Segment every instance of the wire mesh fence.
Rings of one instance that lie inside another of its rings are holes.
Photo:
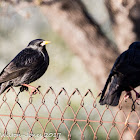
[[[63,88],[59,91],[55,91],[52,87],[49,87],[45,93],[38,91],[38,94],[34,95],[27,94],[28,92],[26,91],[19,93],[13,88],[6,92],[0,96],[0,135],[1,139],[22,139],[49,140],[58,139],[62,140],[69,139],[76,140],[109,139],[126,139],[137,139],[140,132],[140,115],[139,111],[140,107],[135,101],[129,99],[126,103],[123,98],[122,98],[118,107],[102,106],[98,105],[98,97],[96,97],[91,90],[87,90],[87,92],[83,94],[76,88],[71,94]]]

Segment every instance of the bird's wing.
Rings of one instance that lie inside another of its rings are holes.
[[[29,49],[25,49],[19,53],[10,63],[6,66],[0,74],[0,83],[2,83],[13,79],[19,76],[20,76],[24,73],[29,69],[31,69],[32,66],[36,65],[36,64],[39,60],[40,58],[38,52],[34,50]]]
[[[106,92],[108,86],[111,81],[113,75],[114,76],[116,74],[120,74],[120,76],[129,76],[134,73],[140,71],[140,61],[137,60],[140,60],[140,52],[137,52],[133,49],[130,50],[129,48],[128,50],[122,53],[116,60],[110,73],[107,80],[103,90],[102,89],[102,93],[101,97],[100,102],[103,100],[105,92]]]
[[[140,71],[140,63],[139,59],[140,61],[140,56],[139,54],[140,52],[138,52],[134,50],[128,50],[126,51],[119,56],[116,61],[111,71],[111,72],[123,74],[123,75],[127,76],[128,74],[132,74],[132,73]]]
[[[0,75],[0,83],[2,83],[13,79],[19,76],[20,76],[21,73],[26,71],[27,69],[27,67],[19,68],[16,69],[16,65],[12,62],[10,62],[3,70]]]

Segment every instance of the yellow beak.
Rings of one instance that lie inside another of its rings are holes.
[[[41,47],[42,46],[46,45],[52,42],[49,41],[44,41],[41,43]]]

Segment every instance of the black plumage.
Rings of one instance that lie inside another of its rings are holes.
[[[0,74],[0,94],[1,94],[8,88],[12,86],[16,86],[15,87],[24,85],[25,84],[28,88],[28,85],[27,85],[41,77],[45,72],[47,70],[49,63],[49,57],[45,47],[49,42],[50,41],[45,41],[41,39],[38,39],[31,41],[26,48],[21,51],[8,65],[4,68]]]
[[[119,101],[122,91],[125,91],[130,94],[131,93],[130,91],[140,85],[140,42],[133,42],[129,47],[129,49],[124,52],[117,58],[111,71],[109,75],[103,90],[102,93],[100,101],[99,101],[101,105],[108,104],[106,105],[117,106],[119,102]],[[106,91],[109,83],[110,83],[109,89],[106,95],[105,94]],[[137,92],[136,95],[137,100],[140,96]]]

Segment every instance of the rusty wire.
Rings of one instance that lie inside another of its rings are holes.
[[[140,132],[140,121],[139,106],[133,101],[124,102],[124,99],[122,98],[118,107],[102,106],[98,105],[98,95],[96,98],[90,89],[84,95],[76,88],[72,93],[68,93],[63,87],[59,92],[54,91],[52,87],[49,87],[45,93],[39,91],[39,94],[30,96],[27,92],[17,93],[14,88],[12,88],[0,96],[0,135],[1,139],[35,139],[47,139],[45,140],[54,139],[61,139],[61,138],[70,140],[71,139],[82,139],[80,140],[88,139],[112,139],[116,137],[121,140],[127,131],[131,138],[135,139],[137,134]],[[127,107],[123,107],[127,105]]]

